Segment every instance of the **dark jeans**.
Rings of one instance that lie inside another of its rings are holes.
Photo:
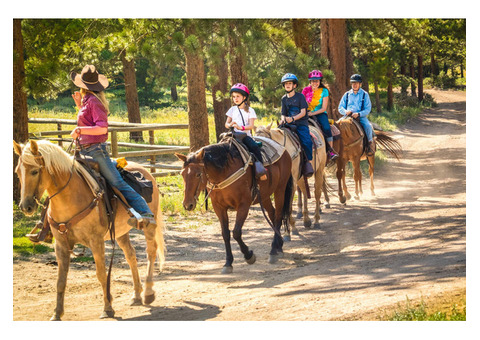
[[[262,162],[262,158],[260,148],[257,144],[254,139],[249,136],[246,136],[242,141],[247,147],[251,153],[253,153],[255,157],[256,157],[258,161]]]
[[[306,125],[297,125],[296,132],[299,137],[301,145],[305,152],[307,157],[307,159],[311,161],[313,157],[312,152],[312,142],[310,134],[309,127]]]
[[[328,120],[328,116],[327,113],[322,113],[315,116],[316,117],[318,122],[322,129],[324,135],[325,135],[327,143],[333,141],[333,139],[330,124]]]

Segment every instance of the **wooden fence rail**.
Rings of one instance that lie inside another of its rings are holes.
[[[160,177],[178,174],[181,170],[181,166],[177,166],[164,164],[156,164],[156,156],[163,154],[171,154],[177,152],[189,152],[190,146],[162,145],[158,145],[154,144],[154,131],[158,130],[175,129],[188,129],[188,124],[142,124],[118,122],[109,122],[108,132],[110,133],[110,142],[106,142],[111,146],[111,156],[114,158],[123,157],[127,158],[132,157],[149,157],[151,164],[142,164],[149,168],[154,177]],[[38,124],[57,124],[57,130],[51,131],[42,131],[35,134],[29,134],[34,138],[45,138],[53,141],[57,141],[61,147],[64,142],[71,142],[72,138],[64,138],[61,136],[70,135],[71,130],[62,130],[62,125],[76,125],[78,121],[71,119],[33,118],[29,118],[28,122]],[[132,132],[135,131],[149,131],[149,144],[141,144],[122,142],[118,142],[118,133]],[[142,149],[148,150],[118,152],[118,146]],[[164,169],[170,171],[156,172],[156,169]]]

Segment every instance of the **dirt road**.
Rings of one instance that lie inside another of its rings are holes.
[[[465,290],[466,281],[466,92],[430,91],[438,103],[438,107],[430,109],[395,132],[404,149],[404,159],[400,162],[391,160],[375,173],[376,197],[369,195],[369,181],[364,178],[363,186],[365,194],[360,201],[351,200],[343,207],[335,196],[331,198],[332,207],[322,214],[321,229],[305,230],[300,220],[297,224],[301,233],[284,246],[285,257],[273,265],[267,264],[272,232],[258,209],[252,210],[244,228],[244,240],[257,255],[257,262],[251,266],[244,262],[237,244],[233,244],[235,260],[233,275],[220,275],[225,255],[219,226],[213,212],[207,212],[197,221],[166,218],[168,255],[165,270],[156,277],[155,287],[157,298],[152,305],[131,307],[128,303],[132,293],[131,275],[123,255],[117,253],[112,285],[116,320],[375,320],[381,310],[407,300]],[[55,303],[56,267],[47,262],[52,259],[51,255],[28,260],[15,259],[13,266],[13,320],[49,320]],[[70,270],[66,296],[64,320],[97,320],[102,311],[101,291],[92,263],[74,263]],[[133,231],[142,276],[146,269],[143,236]],[[353,181],[349,178],[349,188],[354,189]],[[329,182],[336,187],[336,182],[332,177]]]

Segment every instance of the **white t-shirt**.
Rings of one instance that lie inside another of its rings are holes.
[[[236,122],[240,127],[245,126],[249,124],[249,119],[253,118],[257,118],[256,114],[253,108],[249,107],[249,112],[247,112],[242,109],[239,110],[238,106],[233,106],[227,111],[226,116],[227,116],[232,118],[232,122]],[[251,130],[246,130],[244,131],[240,129],[235,129],[235,131],[245,132],[249,136],[251,136]],[[243,115],[243,119],[242,121],[242,117]]]

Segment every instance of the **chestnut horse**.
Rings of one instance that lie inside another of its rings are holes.
[[[55,238],[55,252],[58,264],[57,291],[56,307],[51,320],[60,320],[64,313],[64,299],[71,252],[75,244],[79,243],[90,248],[95,261],[97,277],[101,284],[103,291],[104,308],[101,318],[114,317],[114,311],[111,304],[111,296],[108,296],[107,279],[105,264],[105,241],[110,239],[106,211],[103,204],[99,204],[80,220],[76,219],[95,199],[104,200],[94,194],[79,172],[80,165],[60,147],[47,141],[37,141],[31,140],[27,145],[20,145],[14,142],[14,151],[19,155],[19,159],[16,171],[21,183],[21,201],[19,206],[26,215],[32,215],[37,209],[39,200],[45,192],[51,197],[47,212],[49,219],[56,221],[70,221],[75,219],[76,223],[69,224],[64,234],[58,229],[50,227]],[[143,230],[146,238],[148,263],[144,297],[144,303],[149,304],[155,300],[155,294],[153,287],[154,264],[157,256],[161,267],[164,261],[165,245],[163,235],[163,225],[161,213],[159,209],[159,190],[154,184],[152,199],[149,205],[156,218],[157,225],[150,224]],[[142,286],[138,271],[135,251],[130,242],[129,235],[130,226],[126,223],[129,216],[124,206],[119,203],[115,221],[115,232],[116,240],[123,251],[132,272],[134,290],[131,305],[142,305]],[[148,179],[155,183],[155,179],[140,165],[129,162],[126,170],[139,171]]]
[[[283,256],[283,240],[280,233],[282,222],[286,224],[291,212],[291,198],[293,194],[293,180],[291,174],[292,162],[288,152],[283,152],[282,156],[273,164],[266,166],[268,172],[266,180],[256,182],[253,165],[244,164],[239,152],[235,145],[225,140],[217,144],[206,146],[194,153],[188,155],[176,154],[179,159],[184,162],[181,174],[184,181],[184,196],[183,205],[186,210],[193,210],[196,206],[199,194],[208,186],[213,208],[220,222],[226,251],[226,261],[222,270],[222,274],[228,274],[233,272],[232,264],[234,260],[230,243],[230,236],[229,221],[227,212],[230,208],[236,211],[235,225],[233,231],[233,237],[238,243],[247,263],[252,264],[256,261],[256,256],[242,240],[242,228],[252,204],[260,203],[262,208],[267,211],[274,234],[269,260],[270,263],[275,263],[279,257]],[[273,193],[275,209],[270,197]],[[259,188],[256,194],[257,184]]]
[[[348,162],[352,162],[354,172],[355,190],[355,198],[360,200],[360,194],[363,194],[362,185],[362,176],[360,166],[360,160],[368,160],[370,180],[370,188],[372,196],[375,196],[373,179],[374,171],[375,156],[367,156],[366,151],[366,147],[363,136],[359,131],[357,126],[351,117],[346,118],[340,118],[336,123],[341,133],[341,139],[334,146],[339,154],[339,156],[336,162],[337,167],[338,193],[341,204],[352,197],[348,192],[345,180],[345,167]],[[374,141],[384,150],[399,160],[402,152],[401,145],[394,139],[385,132],[374,129],[375,134]]]
[[[270,123],[267,127],[261,126],[257,127],[255,131],[256,135],[269,138],[285,147],[292,158],[292,174],[295,188],[298,186],[303,195],[303,206],[300,194],[297,204],[299,216],[302,216],[302,205],[303,207],[303,220],[305,228],[310,228],[312,224],[311,220],[309,216],[306,191],[307,190],[304,179],[301,173],[300,162],[301,162],[300,151],[285,135],[284,130],[277,128],[271,128],[273,123]],[[321,195],[325,188],[325,179],[324,172],[327,156],[326,157],[325,141],[322,132],[313,126],[309,126],[310,130],[315,130],[320,137],[322,145],[313,150],[313,158],[312,163],[314,170],[314,184],[315,188],[314,192],[315,196],[315,222],[314,227],[319,228],[321,205]],[[298,231],[295,225],[295,218],[291,216],[289,222],[289,226],[294,235],[298,235]],[[290,228],[288,228],[284,237],[285,240],[290,240]]]

